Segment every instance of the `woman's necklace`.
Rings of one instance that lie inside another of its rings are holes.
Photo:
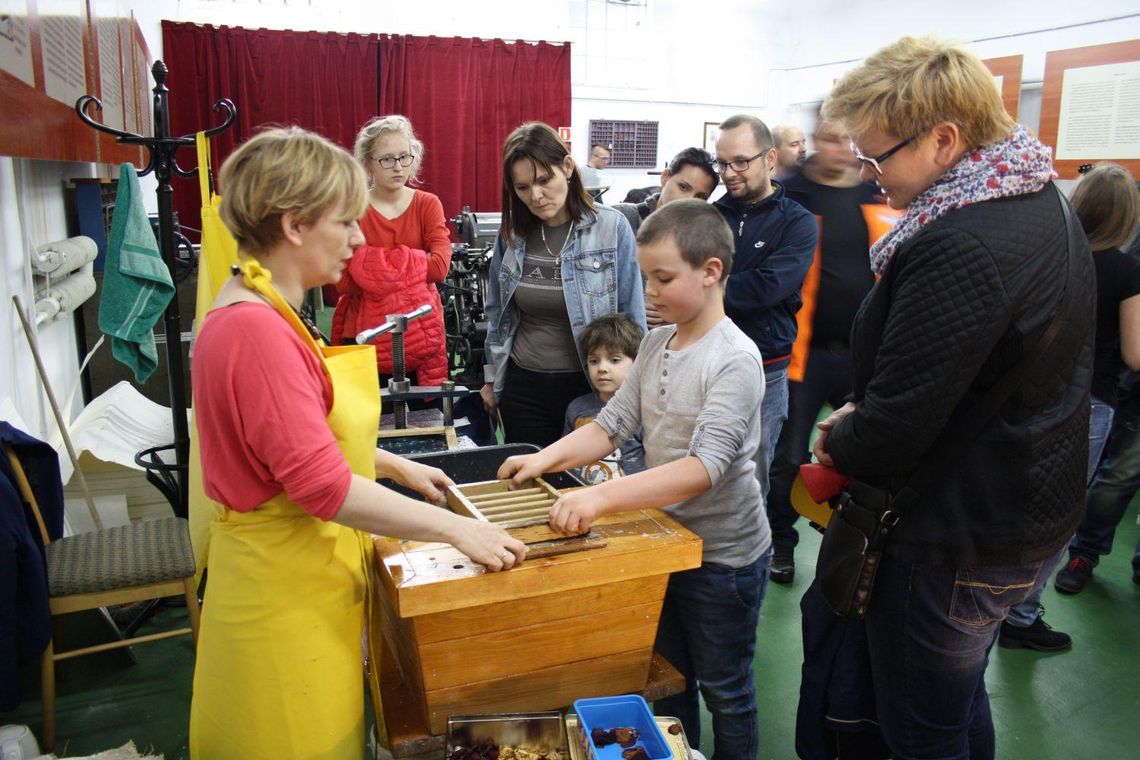
[[[308,332],[315,341],[328,343],[328,341],[319,329],[311,317],[305,313],[305,309],[298,309],[286,300],[286,302]],[[230,270],[232,275],[239,276],[243,273],[238,265],[231,265]],[[260,293],[256,293],[257,296],[271,306],[273,306],[266,297]]]
[[[546,250],[549,255],[554,258],[556,267],[560,267],[562,262],[562,258],[566,247],[574,229],[574,222],[572,221],[561,246],[559,253],[555,255],[549,246],[546,239],[545,230],[546,225],[540,224],[540,232],[543,243]]]

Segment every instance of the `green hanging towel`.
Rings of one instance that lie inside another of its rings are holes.
[[[144,383],[157,367],[158,357],[153,330],[175,293],[171,275],[165,264],[142,202],[137,172],[129,162],[120,166],[120,175],[107,252],[99,312],[99,326],[101,331],[110,336],[113,356],[133,370],[137,383]]]

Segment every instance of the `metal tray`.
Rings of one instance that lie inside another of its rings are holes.
[[[559,710],[527,713],[509,713],[449,716],[446,739],[446,759],[456,748],[476,745],[489,739],[501,747],[505,745],[534,747],[545,750],[557,750],[564,760],[570,756],[567,744],[566,731]]]

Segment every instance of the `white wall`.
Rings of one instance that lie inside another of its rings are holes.
[[[1098,0],[1094,3],[1077,3],[1061,0],[1042,2],[995,2],[991,0],[955,0],[951,7],[930,1],[905,3],[847,2],[840,0],[806,0],[782,25],[781,55],[773,70],[774,98],[785,104],[789,120],[810,127],[815,105],[822,100],[836,79],[878,48],[902,36],[932,34],[964,44],[983,59],[1023,54],[1022,98],[1019,121],[1036,130],[1039,126],[1041,89],[1047,51],[1130,40],[1140,38],[1140,8],[1134,0]]]
[[[0,283],[0,314],[7,314],[0,323],[0,407],[13,408],[28,432],[42,439],[51,439],[57,429],[35,368],[30,348],[13,306],[13,296],[19,296],[27,314],[35,306],[28,256],[35,247],[69,237],[64,210],[64,189],[68,180],[94,176],[92,164],[0,158],[0,264],[3,268]],[[72,417],[82,408],[79,393],[68,407],[65,401],[78,384],[78,366],[74,321],[68,316],[35,328],[33,312],[29,318],[53,390],[66,415]]]

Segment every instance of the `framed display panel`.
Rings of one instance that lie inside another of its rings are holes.
[[[1040,139],[1054,148],[1054,166],[1063,179],[1076,179],[1081,164],[1110,160],[1123,165],[1135,176],[1140,172],[1140,39],[1121,42],[1047,52],[1042,99]]]
[[[715,142],[719,132],[720,122],[703,122],[702,146],[705,151],[711,155],[715,155]]]
[[[92,7],[109,5],[95,0],[24,0],[5,5],[12,7],[0,21],[0,111],[10,116],[0,121],[0,155],[63,161],[140,162],[142,152],[136,147],[116,145],[113,139],[105,140],[81,122],[75,112],[75,101],[86,94],[120,93],[110,99],[120,104],[107,115],[97,114],[113,125],[122,120],[124,95],[136,89],[136,81],[130,70],[122,65],[122,25],[131,28],[131,41],[143,39],[123,3],[110,4],[105,25],[97,31],[92,19]],[[108,60],[106,66],[100,66],[100,47]],[[124,78],[117,82],[110,81],[117,73]],[[96,32],[104,34],[101,44]]]
[[[1023,63],[1023,55],[1009,56],[982,60],[998,82],[1004,107],[1014,120],[1018,120]]]

